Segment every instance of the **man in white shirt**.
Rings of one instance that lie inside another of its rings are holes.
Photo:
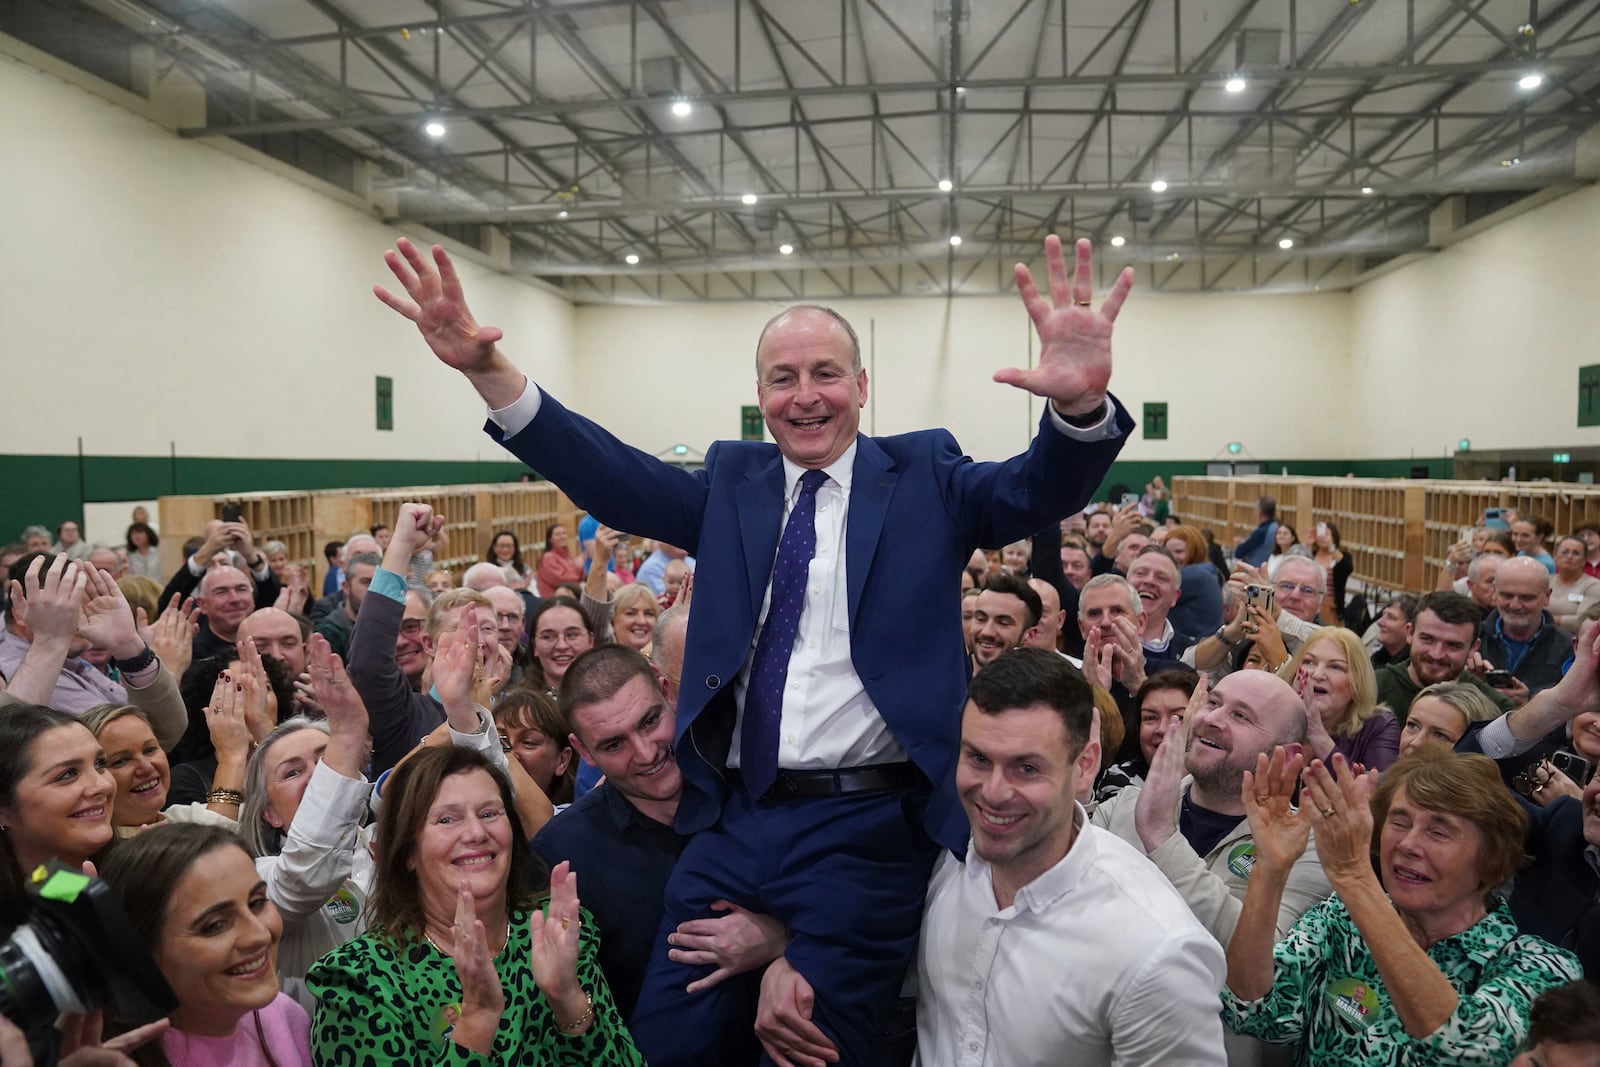
[[[943,853],[930,884],[920,943],[917,1063],[926,1067],[1032,1067],[1224,1063],[1223,1038],[1217,999],[1226,971],[1222,947],[1206,932],[1165,877],[1143,856],[1115,836],[1091,824],[1075,798],[1079,782],[1099,767],[1099,744],[1088,736],[1094,708],[1091,689],[1079,673],[1045,650],[1023,648],[1001,657],[974,678],[963,717],[956,785],[972,831],[965,862]]]

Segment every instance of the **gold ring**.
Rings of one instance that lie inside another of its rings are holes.
[[[563,930],[569,929],[570,920],[566,917],[562,917],[560,920]]]
[[[1270,798],[1266,795],[1256,795],[1255,799],[1258,804],[1265,804]]]
[[[1320,809],[1320,814],[1325,818],[1330,818],[1336,814],[1336,809],[1330,807],[1328,808]]]
[[[1073,302],[1079,307],[1092,307],[1092,301],[1088,300],[1078,300]]]

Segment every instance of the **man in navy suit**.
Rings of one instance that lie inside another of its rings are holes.
[[[1084,506],[1133,425],[1109,394],[1112,325],[1131,286],[1132,270],[1122,271],[1100,310],[1092,308],[1090,242],[1079,240],[1071,279],[1058,238],[1045,241],[1051,299],[1041,298],[1026,267],[1016,266],[1019,290],[1041,340],[1037,367],[999,371],[994,378],[1050,399],[1028,451],[1002,463],[973,463],[945,430],[870,439],[857,431],[868,388],[855,333],[838,313],[814,305],[792,308],[769,321],[756,344],[757,394],[774,444],[719,441],[708,450],[703,471],[686,473],[622,443],[532,384],[497,348],[502,332],[474,321],[445,252],[434,247],[431,262],[406,240],[384,258],[410,298],[375,289],[381,300],[415,323],[440,361],[465,374],[490,408],[489,433],[607,525],[684,547],[699,560],[678,705],[676,756],[685,784],[676,828],[693,835],[668,886],[664,927],[631,1026],[651,1067],[717,1064],[719,1035],[752,1019],[748,985],[734,981],[690,995],[684,988],[707,970],[670,962],[667,935],[723,900],[780,918],[792,935],[785,959],[815,992],[815,1021],[846,1063],[867,1063],[915,945],[928,875],[938,846],[961,850],[968,829],[953,786],[966,681],[958,595],[960,572],[974,549],[1019,541]],[[775,1060],[796,1051],[780,1040],[766,1043]]]

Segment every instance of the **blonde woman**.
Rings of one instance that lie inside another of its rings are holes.
[[[1307,640],[1280,673],[1299,693],[1306,707],[1308,743],[1315,758],[1326,761],[1336,752],[1367,769],[1384,770],[1398,758],[1401,729],[1397,718],[1388,708],[1376,706],[1377,685],[1370,659],[1359,636],[1344,628],[1324,627]]]

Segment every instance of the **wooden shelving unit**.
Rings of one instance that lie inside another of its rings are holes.
[[[1517,507],[1524,515],[1539,515],[1551,521],[1558,536],[1585,522],[1600,522],[1600,486],[1541,483],[1505,483],[1265,476],[1245,478],[1177,477],[1172,480],[1174,512],[1186,523],[1213,529],[1219,544],[1228,546],[1254,528],[1257,498],[1271,495],[1278,503],[1278,517],[1294,526],[1302,540],[1308,540],[1317,522],[1330,521],[1339,528],[1343,545],[1355,556],[1354,576],[1365,584],[1397,591],[1423,592],[1431,588],[1435,574],[1464,528],[1476,525],[1487,507]]]
[[[314,575],[313,588],[319,588],[327,567],[321,550],[326,541],[342,541],[379,523],[394,526],[402,502],[425,502],[444,518],[450,546],[448,557],[435,562],[457,572],[483,558],[493,531],[510,528],[517,534],[529,566],[536,565],[548,523],[561,521],[576,535],[576,522],[582,515],[558,489],[549,483],[432,486],[376,490],[354,489],[299,493],[264,493],[160,497],[160,530],[176,544],[189,537],[202,535],[207,521],[221,518],[224,504],[237,503],[258,544],[270,539],[285,542],[292,561],[308,567]]]

